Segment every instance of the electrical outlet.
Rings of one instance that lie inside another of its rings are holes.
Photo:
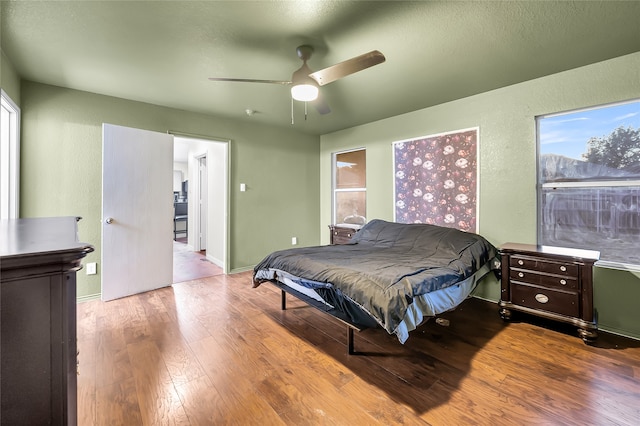
[[[297,245],[297,237],[292,237],[291,240],[291,244],[293,245]]]
[[[97,263],[93,262],[91,263],[87,263],[86,266],[86,274],[89,275],[93,275],[97,273]]]

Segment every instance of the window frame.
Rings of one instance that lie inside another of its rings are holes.
[[[13,219],[19,217],[20,168],[20,109],[4,90],[0,90],[0,107],[1,111],[0,140],[0,218],[5,219]]]
[[[337,193],[354,192],[363,192],[365,197],[365,210],[366,208],[366,148],[364,147],[349,149],[332,153],[332,194],[331,198],[332,202],[332,224],[342,223],[337,221],[337,206],[338,208],[337,197]],[[365,187],[347,188],[341,189],[337,188],[337,161],[338,155],[359,151],[363,151],[365,159]],[[366,219],[366,210],[364,216]]]
[[[544,217],[545,213],[544,206],[545,191],[551,190],[576,189],[591,189],[598,191],[610,188],[615,189],[640,187],[640,177],[635,177],[615,179],[598,179],[592,176],[559,181],[545,182],[542,173],[542,145],[541,138],[542,134],[541,123],[544,119],[565,116],[569,119],[572,114],[578,114],[596,110],[603,110],[607,108],[629,104],[640,103],[640,99],[631,99],[629,100],[560,112],[551,114],[540,115],[535,117],[536,125],[536,184],[537,206],[536,210],[537,220],[537,240],[540,245],[546,244],[544,230],[545,224]],[[640,271],[640,264],[601,258],[595,266],[625,270]],[[588,248],[601,251],[605,245]],[[640,131],[640,126],[636,130]],[[597,137],[602,135],[592,135]]]

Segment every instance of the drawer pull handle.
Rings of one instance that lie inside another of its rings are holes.
[[[564,272],[567,270],[566,266],[562,265],[561,267],[560,265],[560,270]]]
[[[518,260],[518,264],[520,265],[524,265],[524,261],[522,260]]]
[[[549,300],[549,298],[545,295],[540,293],[535,295],[535,298],[538,302],[543,303],[543,304],[548,302]]]
[[[567,281],[565,279],[561,279],[560,282],[560,284],[565,285],[566,285]]]
[[[519,271],[518,275],[521,279],[522,278],[524,277],[524,273],[520,272]]]
[[[351,237],[351,234],[349,233],[346,234],[348,235],[346,236]]]

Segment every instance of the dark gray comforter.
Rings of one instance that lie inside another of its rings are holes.
[[[288,249],[272,253],[260,262],[254,269],[254,286],[261,282],[255,278],[255,274],[260,270],[278,269],[307,280],[328,284],[359,305],[377,320],[389,333],[393,333],[402,320],[413,297],[453,285],[467,278],[496,255],[496,248],[479,235],[448,228],[424,224],[402,224],[373,219],[356,233],[349,244]]]

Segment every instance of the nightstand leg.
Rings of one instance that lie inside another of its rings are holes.
[[[504,308],[500,308],[499,311],[500,316],[504,321],[508,321],[511,320],[512,316],[512,311],[508,309]]]
[[[596,330],[591,330],[582,328],[578,328],[578,334],[583,340],[586,344],[594,343],[598,336],[598,334]]]

